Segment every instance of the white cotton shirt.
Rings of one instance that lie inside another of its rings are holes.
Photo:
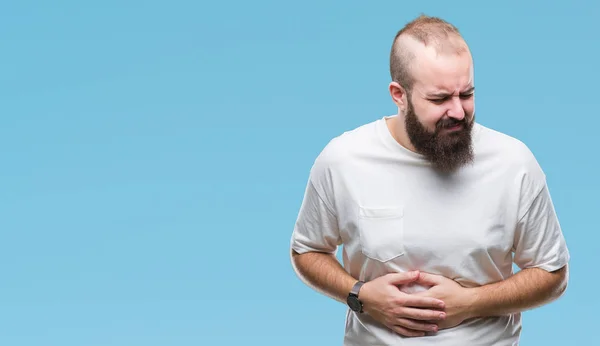
[[[551,199],[544,174],[530,150],[520,141],[476,123],[473,128],[474,162],[450,177],[437,174],[423,157],[401,146],[390,134],[384,117],[338,136],[327,145],[314,162],[291,240],[291,248],[299,253],[314,251],[333,253],[343,244],[343,265],[347,272],[358,280],[368,281],[389,273],[416,270],[446,276],[468,288],[505,280],[513,274],[513,262],[521,268],[537,267],[552,272],[568,263],[569,253]],[[471,320],[461,325],[422,337],[406,338],[377,323],[366,314],[359,314],[347,309],[344,346],[384,345],[437,346],[472,345],[517,345],[521,329],[521,314]]]

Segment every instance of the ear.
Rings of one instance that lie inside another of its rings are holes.
[[[390,95],[394,103],[398,106],[399,110],[403,112],[407,109],[408,103],[408,98],[407,100],[408,95],[406,91],[399,83],[395,82],[391,82],[389,85],[389,89]]]

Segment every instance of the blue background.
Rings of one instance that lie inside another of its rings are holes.
[[[0,4],[0,339],[0,345],[20,346],[177,345],[342,345],[345,306],[309,290],[293,273],[288,256],[290,236],[312,162],[327,141],[343,132],[396,111],[387,93],[389,47],[397,29],[421,13],[440,16],[458,25],[470,45],[475,59],[478,120],[485,125],[517,137],[529,145],[544,168],[572,256],[570,288],[560,301],[525,314],[522,345],[589,345],[595,343],[599,308],[597,293],[598,235],[598,150],[599,6],[591,1],[457,2],[435,1],[311,1],[295,2],[273,1],[109,1],[13,1]]]

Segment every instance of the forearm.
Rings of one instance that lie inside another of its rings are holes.
[[[296,273],[304,283],[310,286],[317,291],[334,299],[345,304],[348,294],[357,280],[346,272],[334,255],[330,254],[313,252],[300,254],[292,251],[292,263]]]
[[[549,272],[536,268],[522,270],[516,274],[509,278],[500,282],[471,289],[473,296],[473,302],[472,306],[471,317],[476,317],[499,316],[522,312],[548,303],[560,297],[566,288],[568,277],[568,268],[566,266],[559,270],[554,272]]]

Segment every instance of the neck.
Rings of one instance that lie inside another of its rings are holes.
[[[386,120],[386,124],[392,136],[400,145],[413,152],[418,153],[414,147],[409,140],[405,125],[403,119],[403,115],[399,114],[396,116]]]

